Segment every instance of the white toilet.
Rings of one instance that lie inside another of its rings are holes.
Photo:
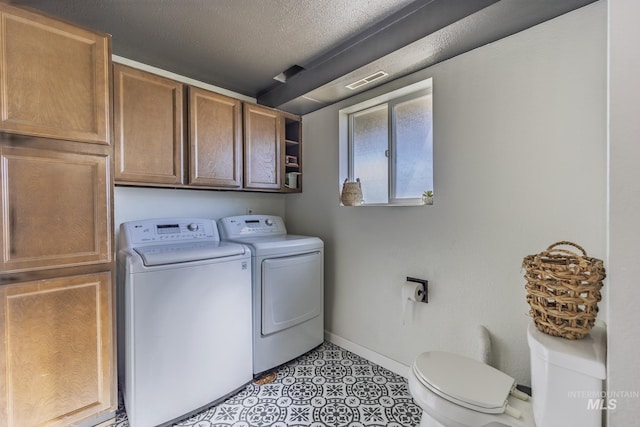
[[[573,341],[547,335],[537,330],[531,323],[527,330],[531,359],[532,399],[526,400],[527,396],[515,389],[515,380],[497,369],[478,361],[451,353],[434,351],[423,353],[418,356],[409,371],[409,388],[414,399],[423,411],[420,427],[600,427],[602,418],[600,399],[605,376],[606,340],[604,327],[595,326],[587,337]]]

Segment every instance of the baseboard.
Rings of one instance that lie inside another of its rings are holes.
[[[401,363],[367,348],[354,343],[337,335],[325,330],[325,339],[330,342],[362,357],[405,378],[407,378],[409,367]]]

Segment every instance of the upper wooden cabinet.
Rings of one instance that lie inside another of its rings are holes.
[[[301,121],[299,116],[248,103],[201,88],[184,85],[176,81],[151,73],[119,64],[114,64],[114,137],[115,181],[120,184],[202,188],[296,192],[301,191]]]
[[[280,189],[282,175],[281,164],[281,116],[278,111],[252,104],[244,103],[244,139],[245,161],[244,166],[245,188],[252,189]]]
[[[189,87],[189,184],[216,187],[242,188],[242,104],[239,100],[194,87]]]
[[[84,154],[24,147],[0,146],[0,216],[2,222],[0,269],[3,273],[77,266],[110,262],[112,258],[111,249],[110,189],[109,158],[103,154]]]
[[[80,28],[0,2],[0,131],[59,139],[106,144],[110,142],[110,88],[109,84],[110,42],[109,36]]]
[[[114,411],[117,406],[114,357],[113,298],[111,273],[101,273],[55,278],[0,286],[0,391],[0,427],[61,426],[79,425],[98,414]]]
[[[184,113],[183,84],[154,74],[114,63],[114,80],[115,180],[145,183],[168,184],[180,184],[184,182],[183,155],[183,117]]]

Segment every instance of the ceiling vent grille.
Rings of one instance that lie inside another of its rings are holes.
[[[371,83],[389,75],[384,71],[378,71],[378,72],[352,83],[345,87],[351,90],[354,90]]]

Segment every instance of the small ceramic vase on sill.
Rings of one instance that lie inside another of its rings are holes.
[[[422,198],[423,204],[428,205],[433,205],[433,198],[434,196],[432,191],[428,191],[423,193]]]

